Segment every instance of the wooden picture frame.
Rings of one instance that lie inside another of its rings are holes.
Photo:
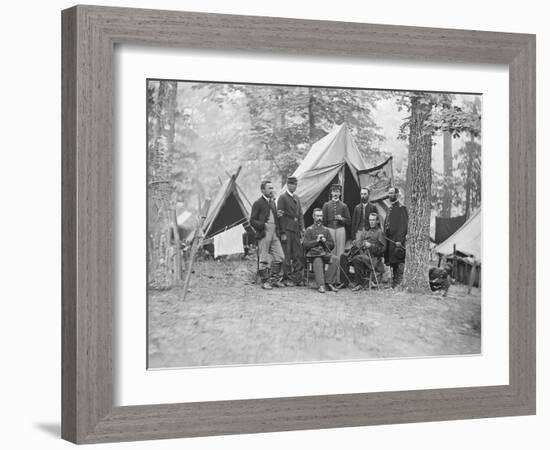
[[[62,11],[62,210],[62,438],[77,443],[87,443],[279,431],[535,414],[535,35],[320,21],[88,6],[78,6]],[[113,57],[115,43],[145,44],[200,49],[259,51],[269,54],[306,54],[331,57],[373,57],[422,61],[504,64],[509,68],[510,215],[509,344],[509,385],[406,391],[113,407],[113,338],[114,264],[113,260],[114,218]]]

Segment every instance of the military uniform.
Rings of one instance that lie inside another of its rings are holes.
[[[369,215],[372,213],[376,213],[378,216],[378,211],[375,205],[370,202],[364,203],[360,202],[355,208],[353,214],[351,225],[351,239],[357,239],[357,233],[361,230],[365,230],[369,228]]]
[[[321,225],[314,224],[306,229],[303,244],[306,253],[306,257],[312,260],[313,269],[316,282],[319,287],[329,284],[333,284],[336,280],[338,269],[338,258],[330,252],[334,247],[334,242],[328,228]],[[326,240],[323,244],[317,240],[318,235],[323,235]],[[328,268],[325,274],[324,268],[324,264],[328,264]]]
[[[389,207],[384,225],[384,231],[388,241],[385,254],[385,264],[391,267],[392,271],[392,286],[394,287],[400,284],[403,276],[405,259],[405,249],[406,237],[408,230],[408,212],[405,206],[398,201],[394,201]],[[396,246],[395,242],[400,242],[402,246]]]
[[[322,209],[323,213],[323,222],[329,231],[335,244],[332,253],[339,258],[345,252],[346,236],[345,225],[350,223],[351,219],[348,207],[345,203],[340,200],[335,201],[330,200],[324,204]],[[338,271],[337,278],[337,282],[340,283],[340,274]],[[342,219],[336,219],[337,214],[338,215],[342,216]]]
[[[270,283],[277,285],[280,281],[281,276],[280,274],[282,263],[284,259],[284,254],[279,237],[280,231],[279,219],[277,216],[275,201],[262,195],[259,199],[255,201],[252,207],[251,214],[249,221],[255,232],[255,236],[258,243],[260,268],[259,273],[264,285],[271,278]],[[269,272],[269,259],[270,255],[272,260],[271,265],[271,275]]]
[[[297,284],[302,281],[303,267],[303,253],[300,241],[301,234],[304,233],[304,225],[302,209],[300,200],[296,194],[292,194],[287,191],[279,196],[277,203],[277,209],[284,213],[280,218],[280,227],[281,237],[284,233],[286,239],[281,241],[285,256],[283,267],[284,278]]]
[[[386,249],[386,241],[383,231],[378,227],[377,227],[357,232],[357,240],[353,243],[356,250],[351,258],[351,262],[355,271],[357,283],[363,286],[367,285],[371,272],[376,272],[380,273],[384,272],[384,265],[382,261],[383,256]],[[368,242],[371,246],[367,249],[364,244]]]

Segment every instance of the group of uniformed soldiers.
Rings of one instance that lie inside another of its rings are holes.
[[[307,260],[311,262],[319,292],[334,291],[347,287],[355,291],[367,288],[371,282],[378,284],[385,270],[384,263],[391,268],[393,288],[402,282],[405,257],[405,245],[408,223],[407,208],[399,202],[399,190],[393,186],[387,191],[390,204],[383,225],[377,207],[369,201],[369,188],[361,188],[361,200],[350,217],[348,206],[341,200],[342,186],[336,184],[331,186],[330,199],[321,208],[313,209],[313,224],[305,230],[302,208],[299,197],[295,194],[298,182],[296,178],[288,177],[286,190],[275,202],[273,184],[269,181],[263,181],[260,186],[262,195],[252,206],[250,223],[255,231],[259,252],[259,273],[264,289],[289,286],[304,285],[304,271]],[[346,250],[346,225],[351,225],[352,247]]]

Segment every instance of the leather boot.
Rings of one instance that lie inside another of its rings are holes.
[[[282,277],[280,274],[282,265],[281,263],[274,263],[272,264],[271,275],[271,286],[273,287],[277,287],[282,288],[286,287],[284,283],[281,281]]]
[[[262,288],[270,290],[272,287],[269,281],[269,269],[260,269],[259,271],[260,279],[262,284]]]

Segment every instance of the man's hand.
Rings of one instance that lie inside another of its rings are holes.
[[[342,221],[343,220],[343,216],[339,214],[337,214],[336,216],[335,214],[335,219],[338,220]]]
[[[366,241],[364,241],[363,244],[364,248],[370,249],[369,248],[373,245],[370,242]]]
[[[287,236],[286,233],[282,233],[280,237],[281,239],[281,241],[285,241],[287,240]]]
[[[395,245],[399,247],[402,247],[402,243],[400,242],[396,242]]]
[[[283,216],[284,215],[284,211],[281,210],[277,210],[277,217],[279,217],[279,218]]]

